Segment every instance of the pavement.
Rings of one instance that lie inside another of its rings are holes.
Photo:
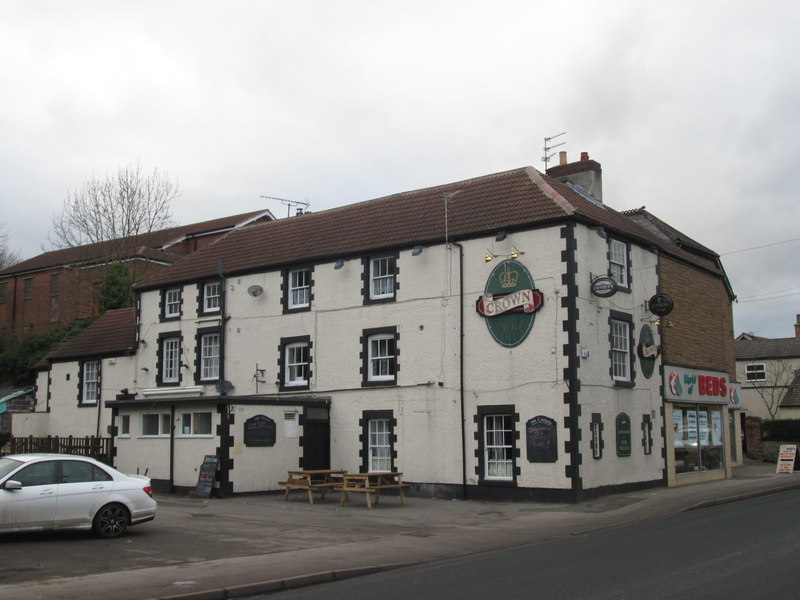
[[[164,556],[164,565],[119,570],[74,577],[65,577],[0,586],[0,597],[18,600],[72,600],[109,597],[111,589],[115,600],[224,600],[262,594],[400,567],[529,545],[673,514],[800,487],[800,472],[777,474],[775,464],[747,460],[743,466],[734,468],[732,479],[670,488],[659,488],[613,495],[578,504],[470,501],[407,497],[405,506],[400,506],[399,497],[385,495],[374,509],[367,510],[362,498],[353,498],[340,508],[336,492],[310,506],[303,492],[294,492],[287,503],[281,495],[260,495],[206,500],[168,495],[158,497],[161,508],[195,520],[212,515],[217,528],[207,527],[207,544],[241,542],[230,547],[247,547],[246,554],[212,559],[186,558],[182,563]],[[156,526],[158,520],[141,527]]]

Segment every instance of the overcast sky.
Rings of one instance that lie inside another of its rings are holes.
[[[800,313],[800,32],[800,2],[590,0],[580,1],[360,0],[208,1],[4,0],[0,4],[0,172],[1,224],[11,236],[11,248],[27,258],[40,253],[68,190],[139,161],[144,171],[164,170],[184,191],[173,206],[175,219],[182,224],[263,208],[284,218],[286,207],[261,195],[309,202],[312,211],[530,165],[543,171],[544,138],[567,132],[551,141],[576,161],[583,150],[603,165],[604,201],[618,211],[642,206],[721,255],[739,302],[734,305],[735,335],[747,330],[766,337],[792,337],[795,315]]]

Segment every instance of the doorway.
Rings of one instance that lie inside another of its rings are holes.
[[[302,466],[304,470],[330,469],[330,424],[328,408],[307,407],[304,412],[302,444],[303,450]]]

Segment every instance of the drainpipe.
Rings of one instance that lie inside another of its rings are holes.
[[[458,296],[459,304],[459,382],[461,429],[462,478],[462,498],[466,500],[468,496],[467,487],[466,443],[465,406],[464,377],[464,295],[463,272],[463,246],[456,242],[448,242],[452,245],[458,247],[459,251],[459,292]]]

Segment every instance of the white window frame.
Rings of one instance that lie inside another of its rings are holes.
[[[484,479],[495,481],[512,481],[514,465],[514,429],[513,414],[485,414],[484,419],[484,438],[483,442],[484,456]]]
[[[167,437],[170,435],[171,423],[171,418],[169,413],[143,413],[140,417],[140,437],[154,438],[161,437]],[[145,433],[145,421],[146,417],[156,417],[158,425],[157,428],[158,429],[157,433]]]
[[[81,405],[96,405],[100,396],[100,361],[88,361],[82,364],[82,378]]]
[[[611,335],[611,348],[612,380],[622,382],[631,382],[631,364],[630,329],[631,325],[627,320],[615,319],[610,319]]]
[[[181,292],[182,292],[181,288],[171,288],[164,291],[164,318],[176,318],[181,316]]]
[[[181,348],[180,337],[175,336],[161,339],[161,379],[162,383],[180,383],[181,353]]]
[[[303,269],[289,270],[287,278],[288,288],[287,305],[290,310],[309,307],[311,294],[311,270],[307,268]]]
[[[179,419],[180,428],[179,429],[179,437],[212,437],[213,427],[213,417],[211,411],[197,411],[195,412],[189,412],[181,413]]]
[[[200,341],[200,381],[211,381],[218,380],[220,375],[220,347],[221,337],[219,332],[201,334]]]
[[[391,419],[387,418],[375,418],[368,421],[368,472],[390,472],[392,469],[392,442]]]
[[[367,363],[368,369],[368,381],[395,381],[397,372],[396,337],[395,333],[378,333],[369,336],[367,343],[368,359]]]
[[[767,375],[766,364],[762,362],[763,363],[748,363],[745,367],[745,378],[746,382],[762,382],[767,380]],[[751,375],[757,375],[752,378]]]
[[[628,273],[628,245],[620,240],[610,239],[609,244],[609,269],[612,277],[621,288],[629,288]]]
[[[395,258],[391,256],[372,258],[370,261],[370,279],[369,296],[371,300],[376,300],[394,298],[395,294]]]
[[[221,281],[216,281],[214,282],[209,282],[204,284],[203,289],[203,313],[215,312],[219,312],[221,305]]]
[[[301,386],[307,386],[309,382],[308,375],[310,362],[309,345],[306,341],[286,344],[284,351],[284,387]],[[301,353],[300,360],[298,360],[298,351]]]

